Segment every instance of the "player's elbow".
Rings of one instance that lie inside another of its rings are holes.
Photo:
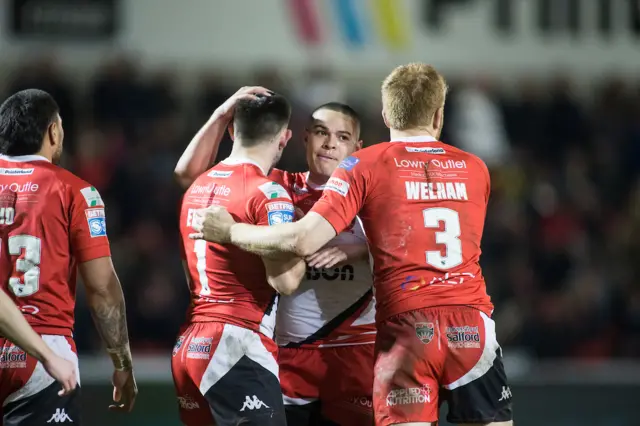
[[[174,170],[174,178],[181,188],[185,189],[189,187],[196,178],[190,173],[188,169],[178,164]]]

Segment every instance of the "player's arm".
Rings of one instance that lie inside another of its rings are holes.
[[[192,139],[180,158],[174,170],[174,175],[181,187],[186,188],[202,173],[212,166],[217,155],[220,143],[231,121],[236,104],[240,100],[254,97],[258,94],[267,95],[271,93],[266,89],[262,87],[243,87],[218,108],[214,112],[208,120]]]
[[[283,295],[289,295],[295,292],[298,288],[303,277],[306,272],[306,265],[304,260],[294,255],[285,256],[278,258],[269,258],[263,257],[268,283],[279,293]]]
[[[112,379],[114,387],[114,400],[116,404],[110,406],[111,409],[129,411],[133,408],[137,392],[137,388],[133,374],[133,365],[127,326],[125,301],[121,285],[113,265],[107,236],[104,204],[97,190],[91,186],[73,191],[71,205],[72,216],[71,231],[71,245],[74,255],[79,263],[79,270],[85,286],[87,302],[97,330],[114,365],[114,373]]]
[[[51,359],[54,355],[51,350],[34,330],[30,326],[18,308],[4,291],[0,290],[0,334],[21,348],[39,361],[43,362],[47,359]]]
[[[132,358],[130,349],[126,317],[126,307],[121,285],[115,270],[110,256],[95,259],[84,262],[78,266],[85,285],[88,305],[95,323],[96,328],[106,347],[108,353],[112,359],[115,368],[120,370],[132,368]]]
[[[18,308],[4,291],[0,290],[0,334],[21,348],[33,357],[40,361],[50,375],[62,385],[63,389],[58,393],[60,396],[72,392],[76,387],[77,383],[77,379],[75,371],[75,366],[70,362],[61,358],[54,353],[28,323]]]
[[[229,213],[222,207],[214,206],[196,212],[193,224],[195,232],[191,237],[221,243],[231,243],[247,251],[266,257],[272,257],[282,253],[291,253],[303,258],[316,252],[352,222],[362,206],[368,193],[364,175],[356,170],[346,173],[354,167],[350,164],[348,169],[339,167],[327,183],[321,199],[314,206],[310,212],[297,222],[280,224],[268,227],[263,227],[241,223],[236,223]]]

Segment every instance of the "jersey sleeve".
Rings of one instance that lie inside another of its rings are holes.
[[[84,262],[103,257],[111,256],[110,248],[106,230],[106,222],[104,204],[99,192],[92,186],[75,187],[72,189],[71,204],[71,227],[70,231],[72,252],[79,262]]]
[[[338,235],[351,224],[362,207],[371,186],[367,184],[369,171],[364,160],[356,154],[343,160],[327,182],[321,198],[310,211],[323,216],[333,227]]]
[[[252,211],[249,212],[251,217],[253,217],[256,225],[268,226],[283,223],[293,222],[295,208],[289,193],[280,183],[274,182],[268,182],[259,186],[255,196],[249,205]]]

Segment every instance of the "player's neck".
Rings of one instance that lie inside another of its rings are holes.
[[[438,139],[438,134],[439,132],[431,127],[420,127],[411,129],[403,130],[390,129],[390,136],[391,140],[399,140],[404,138],[420,136],[431,136]]]
[[[43,149],[42,149],[35,154],[34,155],[46,158],[49,162],[52,162],[52,157],[51,153],[47,152]]]
[[[266,154],[264,146],[262,146],[247,148],[243,147],[238,144],[234,144],[232,151],[229,157],[231,159],[247,159],[260,166],[263,172],[267,175],[273,165],[273,160],[271,156]]]
[[[312,184],[312,185],[321,186],[325,185],[329,179],[329,176],[312,172],[313,171],[309,171],[308,178],[308,182]]]

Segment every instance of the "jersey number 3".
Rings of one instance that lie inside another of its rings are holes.
[[[8,250],[10,255],[15,256],[20,256],[24,250],[24,257],[16,260],[15,270],[23,274],[23,279],[16,277],[11,277],[8,284],[11,291],[18,297],[23,297],[32,295],[38,291],[39,287],[41,252],[41,240],[36,237],[28,235],[15,235],[8,238]]]
[[[431,208],[423,210],[424,226],[428,228],[439,228],[441,221],[444,225],[444,229],[435,233],[436,244],[443,244],[446,248],[444,257],[440,250],[426,251],[426,262],[438,269],[445,270],[453,268],[463,263],[462,248],[462,243],[460,239],[461,231],[459,216],[458,212],[445,208]]]

